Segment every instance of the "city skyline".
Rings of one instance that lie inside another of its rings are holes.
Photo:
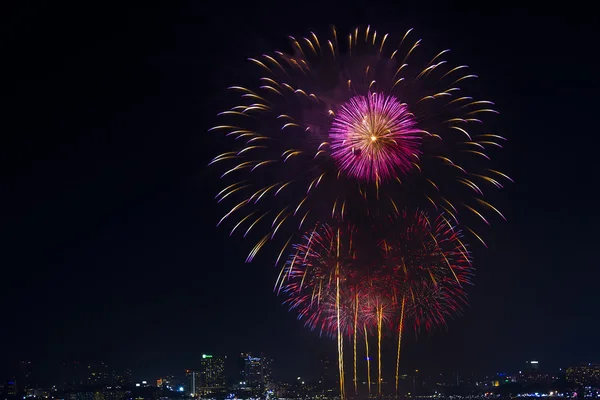
[[[52,367],[57,374],[49,380],[50,374],[34,361],[21,361],[9,367],[10,373],[4,375],[9,380],[17,380],[27,387],[32,382],[41,387],[59,386],[66,388],[81,386],[114,385],[133,385],[144,382],[150,386],[179,386],[168,381],[175,378],[178,382],[185,381],[186,392],[192,392],[191,387],[195,387],[193,394],[207,387],[220,387],[226,384],[236,384],[248,388],[263,388],[266,383],[274,380],[281,381],[296,381],[298,372],[289,376],[279,374],[278,365],[290,364],[291,360],[276,360],[261,353],[256,357],[249,352],[230,355],[200,354],[195,365],[166,370],[156,376],[134,371],[130,368],[112,365],[103,361],[64,361]],[[485,370],[475,366],[470,368],[434,368],[420,369],[427,374],[455,374],[484,376],[509,374],[508,375],[537,373],[567,375],[580,368],[594,367],[600,371],[600,363],[589,360],[585,362],[572,362],[557,368],[547,365],[544,361],[528,359],[510,367]],[[325,356],[313,365],[313,373],[302,377],[305,381],[336,381],[336,357]],[[204,374],[213,359],[220,363],[219,372],[223,378],[205,378]],[[401,374],[411,374],[416,370],[411,366],[401,369]],[[390,370],[384,376],[388,381],[392,375]]]
[[[270,5],[243,5],[233,11],[219,3],[211,13],[191,1],[170,5],[110,5],[99,11],[84,5],[40,6],[37,10],[16,7],[5,25],[15,38],[6,43],[11,77],[7,93],[14,98],[6,111],[7,139],[0,158],[4,163],[2,264],[6,266],[0,297],[5,309],[0,377],[10,374],[12,364],[28,359],[50,374],[62,360],[99,360],[153,379],[178,369],[195,368],[200,354],[227,355],[233,364],[241,352],[264,353],[281,363],[276,372],[287,379],[310,374],[325,355],[335,360],[335,342],[305,328],[272,290],[277,275],[270,252],[248,264],[243,263],[252,247],[248,241],[227,238],[230,231],[215,227],[223,210],[213,201],[218,187],[206,166],[221,144],[207,132],[225,102],[221,91],[233,82],[248,79],[247,71],[234,67],[251,55],[285,46],[286,35],[328,29],[330,23],[346,26],[371,23],[389,30],[413,26],[437,46],[449,46],[481,75],[480,86],[501,109],[501,126],[510,154],[497,162],[517,182],[492,198],[509,220],[486,234],[488,249],[473,243],[477,271],[464,314],[431,335],[411,332],[403,338],[401,370],[508,369],[529,359],[553,369],[600,359],[597,283],[600,277],[594,252],[597,220],[593,190],[596,178],[595,151],[598,139],[594,136],[597,75],[587,59],[595,26],[581,10],[533,10],[505,8],[502,17],[484,9],[460,10],[445,6],[414,11],[383,3],[379,6],[315,4],[279,6],[279,18],[272,18]],[[387,338],[386,351],[393,352],[392,339]]]
[[[131,371],[117,371],[104,363],[91,364],[72,362],[62,364],[62,381],[50,386],[43,386],[36,382],[35,375],[31,375],[31,362],[19,362],[17,376],[0,382],[0,397],[4,400],[15,400],[20,397],[52,399],[84,399],[90,397],[99,400],[114,400],[155,398],[170,399],[199,398],[204,399],[317,398],[321,399],[336,398],[337,380],[327,378],[330,364],[324,359],[316,369],[320,372],[320,378],[312,381],[302,377],[286,381],[272,379],[272,360],[243,353],[238,357],[237,379],[226,382],[221,379],[225,357],[203,354],[200,369],[187,370],[169,374],[155,380],[139,380],[131,378]],[[538,360],[527,360],[519,366],[519,371],[510,372],[485,373],[481,371],[471,373],[412,370],[400,376],[400,388],[402,397],[423,396],[434,394],[485,397],[492,394],[500,398],[504,396],[543,393],[542,397],[567,397],[576,392],[582,395],[600,396],[600,364],[573,365],[558,371],[544,371]],[[383,384],[385,398],[397,398],[390,381],[386,379]],[[359,385],[364,392],[366,382],[361,379]]]

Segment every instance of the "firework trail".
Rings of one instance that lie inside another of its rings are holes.
[[[295,251],[281,270],[275,289],[289,295],[287,302],[291,310],[297,308],[299,319],[305,319],[305,324],[312,329],[320,328],[321,332],[336,338],[337,344],[341,399],[345,398],[343,336],[352,332],[356,333],[357,312],[355,300],[358,298],[357,285],[362,279],[357,276],[361,271],[357,267],[356,252],[353,246],[356,230],[352,225],[342,223],[337,226],[318,224],[303,237],[303,242],[294,246]]]
[[[239,232],[245,237],[257,231],[260,238],[246,259],[250,262],[263,246],[277,235],[283,235],[284,248],[296,241],[295,234],[329,217],[353,220],[363,215],[388,215],[408,206],[425,208],[434,213],[444,212],[456,225],[462,216],[471,214],[488,225],[490,214],[502,215],[495,207],[481,198],[488,189],[500,188],[510,178],[489,166],[491,158],[502,145],[504,138],[485,129],[482,122],[497,113],[492,102],[469,97],[468,86],[475,77],[464,64],[448,62],[449,50],[430,53],[422,51],[422,43],[411,30],[396,37],[365,27],[339,37],[334,27],[330,38],[320,38],[313,33],[301,38],[290,37],[293,51],[290,55],[279,51],[248,59],[261,73],[252,86],[230,86],[241,97],[235,105],[219,114],[223,122],[210,130],[225,135],[231,142],[231,150],[217,156],[210,162],[221,168],[224,187],[216,197],[219,203],[229,204],[218,225],[229,224],[230,234]],[[471,228],[464,226],[466,230],[482,240]]]
[[[344,337],[348,338],[353,345],[353,373],[354,391],[358,391],[357,382],[357,346],[358,338],[375,326],[378,331],[378,350],[380,355],[381,340],[383,324],[392,321],[393,308],[389,300],[389,293],[382,291],[384,287],[378,276],[378,267],[372,256],[374,250],[378,250],[378,242],[374,240],[368,241],[353,225],[339,221],[331,224],[318,224],[304,235],[302,242],[293,246],[294,251],[284,265],[276,284],[276,290],[284,293],[288,297],[285,302],[293,310],[297,311],[299,319],[303,319],[310,329],[318,329],[322,334],[336,338],[340,379],[340,393],[343,398],[345,390],[344,377]],[[370,243],[373,249],[365,249]]]

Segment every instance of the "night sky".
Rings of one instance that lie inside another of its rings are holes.
[[[406,340],[403,368],[517,370],[529,359],[538,359],[544,370],[579,362],[600,361],[600,302],[597,233],[598,90],[596,36],[591,14],[584,9],[499,9],[500,2],[463,11],[430,3],[422,10],[405,9],[405,5],[358,7],[296,1],[287,7],[251,4],[176,2],[164,7],[85,2],[60,5],[30,4],[8,7],[2,17],[3,88],[1,165],[1,262],[0,301],[2,306],[0,372],[7,375],[13,361],[29,359],[48,368],[63,360],[105,360],[115,366],[132,368],[135,376],[150,379],[197,365],[201,352],[233,356],[242,351],[264,352],[276,358],[280,378],[307,374],[323,354],[334,354],[334,342],[305,329],[271,291],[276,274],[271,262],[243,264],[251,244],[229,239],[225,230],[214,227],[223,210],[212,201],[218,187],[217,175],[205,166],[221,144],[206,130],[216,123],[215,113],[231,104],[223,102],[223,90],[246,72],[245,58],[280,47],[287,36],[312,30],[325,33],[332,22],[341,30],[363,23],[398,33],[415,26],[431,50],[451,47],[480,77],[480,88],[501,110],[501,133],[510,139],[497,164],[517,181],[493,198],[509,220],[496,225],[487,238],[490,249],[475,246],[477,274],[465,315],[449,324],[449,331]]]

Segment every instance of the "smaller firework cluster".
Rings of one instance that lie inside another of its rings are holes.
[[[381,342],[383,336],[396,336],[398,345],[397,366],[399,361],[402,334],[406,326],[412,325],[416,331],[446,324],[446,318],[459,312],[466,301],[464,289],[473,273],[469,251],[462,241],[462,234],[441,215],[433,221],[422,210],[413,213],[403,212],[392,216],[377,226],[372,225],[376,221],[362,222],[371,225],[371,229],[358,229],[356,225],[341,221],[319,224],[304,234],[301,244],[297,244],[281,272],[275,289],[288,295],[286,302],[310,328],[337,339],[341,366],[343,359],[344,336],[352,344],[354,359],[354,380],[356,384],[357,341],[364,342],[368,353],[370,339],[378,360],[377,377],[381,383]],[[367,365],[370,380],[371,366]],[[371,356],[366,354],[368,364]]]

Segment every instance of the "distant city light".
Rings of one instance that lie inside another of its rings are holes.
[[[221,400],[287,400],[298,399],[306,392],[321,387],[313,385],[313,381],[298,376],[295,384],[291,376],[289,381],[279,382],[272,378],[271,359],[264,357],[250,357],[244,352],[238,360],[242,361],[244,368],[240,377],[241,381],[234,380],[228,384],[225,380],[225,357],[199,353],[205,360],[200,359],[202,370],[180,370],[190,373],[184,378],[174,378],[178,375],[167,375],[154,381],[141,381],[131,380],[131,372],[128,372],[127,378],[119,376],[116,384],[109,383],[110,373],[103,371],[97,372],[90,368],[88,380],[106,389],[113,400],[127,400],[123,395],[126,385],[134,385],[133,393],[142,387],[146,390],[162,388],[155,392],[167,395],[156,400],[218,400],[214,395],[218,389]],[[437,391],[438,387],[457,387],[464,385],[470,389],[476,389],[478,396],[455,396],[453,400],[501,400],[500,394],[492,391],[501,387],[507,390],[518,390],[514,394],[514,400],[567,400],[600,399],[600,364],[586,363],[565,366],[566,373],[538,373],[540,362],[522,357],[520,363],[525,359],[527,369],[518,373],[497,372],[487,375],[477,375],[465,382],[456,372],[452,374],[438,373],[431,375],[434,393],[421,397],[412,396],[412,400],[444,400],[444,392]],[[8,380],[0,381],[0,387],[8,391],[14,400],[61,400],[54,393],[58,390],[78,390],[71,381],[66,381],[67,387],[52,386],[50,390],[27,388],[23,393],[24,398],[14,393],[17,388],[10,385],[19,385],[20,380]],[[420,381],[418,376],[421,370],[412,368],[409,373],[397,376],[411,386]],[[334,396],[317,395],[308,397],[304,400],[334,400]],[[542,383],[555,385],[539,392],[534,392],[537,385]],[[333,386],[333,375],[331,380],[316,380],[319,384]],[[219,376],[211,381],[200,381],[200,377],[210,377],[212,373]],[[357,383],[361,383],[366,388],[368,383],[357,375]],[[279,397],[280,388],[291,397]],[[378,381],[377,376],[371,376],[371,386]],[[555,388],[567,383],[569,388],[559,389]],[[260,365],[255,363],[255,359],[260,359]],[[0,388],[0,400],[4,398]],[[85,392],[84,383],[79,383]],[[328,386],[321,388],[329,391]],[[137,400],[144,400],[139,396]],[[136,400],[133,396],[130,400]]]

